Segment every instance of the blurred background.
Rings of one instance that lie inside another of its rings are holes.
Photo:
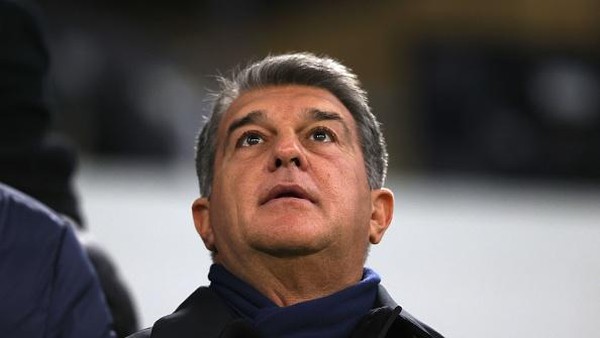
[[[395,192],[397,199],[395,222],[382,244],[372,249],[368,264],[381,273],[384,283],[402,306],[449,337],[595,337],[600,329],[600,77],[600,2],[595,0],[417,1],[381,1],[367,6],[358,1],[275,1],[271,0],[203,1],[107,1],[37,0],[43,10],[52,60],[49,95],[53,98],[54,129],[75,141],[82,159],[77,184],[87,224],[98,241],[111,252],[133,294],[143,326],[148,326],[161,316],[171,312],[196,287],[205,283],[210,258],[193,228],[189,208],[198,191],[193,166],[193,141],[208,109],[205,95],[215,87],[214,75],[272,52],[303,51],[328,54],[354,69],[369,93],[372,107],[382,123],[391,156],[388,184]]]

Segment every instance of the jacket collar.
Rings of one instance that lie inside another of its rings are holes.
[[[405,337],[432,338],[443,338],[443,336],[427,325],[417,319],[397,304],[392,298],[383,286],[379,285],[378,295],[374,308],[383,307],[394,309],[394,316],[393,325],[386,329],[386,332],[389,328],[388,335],[392,337],[401,336]]]
[[[179,306],[175,312],[158,320],[152,328],[151,338],[158,338],[177,337],[181,338],[204,337],[219,337],[229,323],[236,319],[225,303],[211,290],[207,287],[200,287],[193,293]]]
[[[200,287],[181,304],[174,313],[158,320],[154,325],[151,332],[151,338],[166,338],[170,337],[187,338],[204,337],[202,338],[256,337],[250,324],[246,321],[237,317],[217,295],[207,287]],[[378,295],[373,308],[387,307],[393,309],[398,316],[394,323],[394,327],[401,325],[404,329],[409,328],[410,332],[414,332],[414,337],[443,337],[433,330],[413,317],[399,306],[391,297],[383,286],[379,285]],[[392,326],[391,330],[395,331]]]

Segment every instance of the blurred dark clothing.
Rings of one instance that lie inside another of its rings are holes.
[[[49,134],[51,116],[45,96],[45,83],[49,65],[49,57],[36,8],[24,1],[17,1],[0,0],[0,181],[9,185],[41,201],[58,213],[74,220],[74,224],[81,234],[83,220],[76,195],[72,186],[73,177],[77,164],[77,158],[75,150],[67,140]],[[136,314],[132,299],[124,283],[118,275],[110,256],[96,245],[85,242],[84,246],[96,270],[114,319],[114,326],[118,337],[124,337],[138,329]],[[79,337],[92,337],[92,335],[79,335]],[[39,276],[41,283],[46,276]],[[0,213],[0,220],[6,216]]]
[[[128,288],[118,272],[117,268],[106,251],[96,244],[84,241],[83,245],[99,277],[101,286],[105,294],[108,305],[112,312],[114,329],[118,337],[125,337],[139,329],[136,310]]]
[[[52,337],[71,338],[90,337],[114,337],[111,327],[111,317],[96,275],[67,221],[37,201],[0,183],[0,277],[0,331],[3,337],[19,338]]]
[[[48,132],[51,118],[44,92],[49,64],[49,58],[34,7],[25,7],[24,2],[4,1],[0,2],[0,163],[0,180],[42,201],[53,209],[74,219],[78,225],[83,224],[81,215],[71,181],[76,165],[76,156],[74,150],[67,141],[49,137]]]

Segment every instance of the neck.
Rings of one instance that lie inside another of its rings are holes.
[[[287,306],[306,301],[323,297],[339,291],[359,282],[362,277],[364,260],[351,264],[346,256],[342,259],[326,259],[317,254],[297,257],[275,257],[265,254],[261,254],[242,262],[216,258],[215,262],[224,265],[230,272],[250,285],[279,306]]]

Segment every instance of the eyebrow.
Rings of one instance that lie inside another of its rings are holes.
[[[313,108],[307,110],[307,113],[312,115],[312,119],[316,121],[337,121],[341,124],[344,129],[346,133],[350,133],[350,131],[347,125],[341,116],[341,115],[335,112],[323,111],[319,109]]]
[[[258,111],[253,111],[242,117],[233,121],[228,128],[227,135],[228,139],[232,133],[237,129],[250,124],[254,124],[261,120],[265,120],[265,116],[263,111],[257,110]]]
[[[264,112],[260,110],[256,110],[258,111],[253,111],[244,116],[233,121],[228,128],[227,137],[229,137],[235,130],[247,125],[258,123],[260,121],[266,119]],[[327,121],[329,120],[338,121],[342,123],[345,129],[347,128],[341,117],[339,113],[325,111],[315,108],[311,108],[306,110],[313,120],[318,121]]]
[[[240,118],[233,120],[227,129],[227,132],[223,146],[223,151],[226,149],[230,141],[232,135],[234,131],[242,127],[247,125],[256,124],[266,119],[265,113],[261,110],[256,110],[250,112],[244,116]]]

